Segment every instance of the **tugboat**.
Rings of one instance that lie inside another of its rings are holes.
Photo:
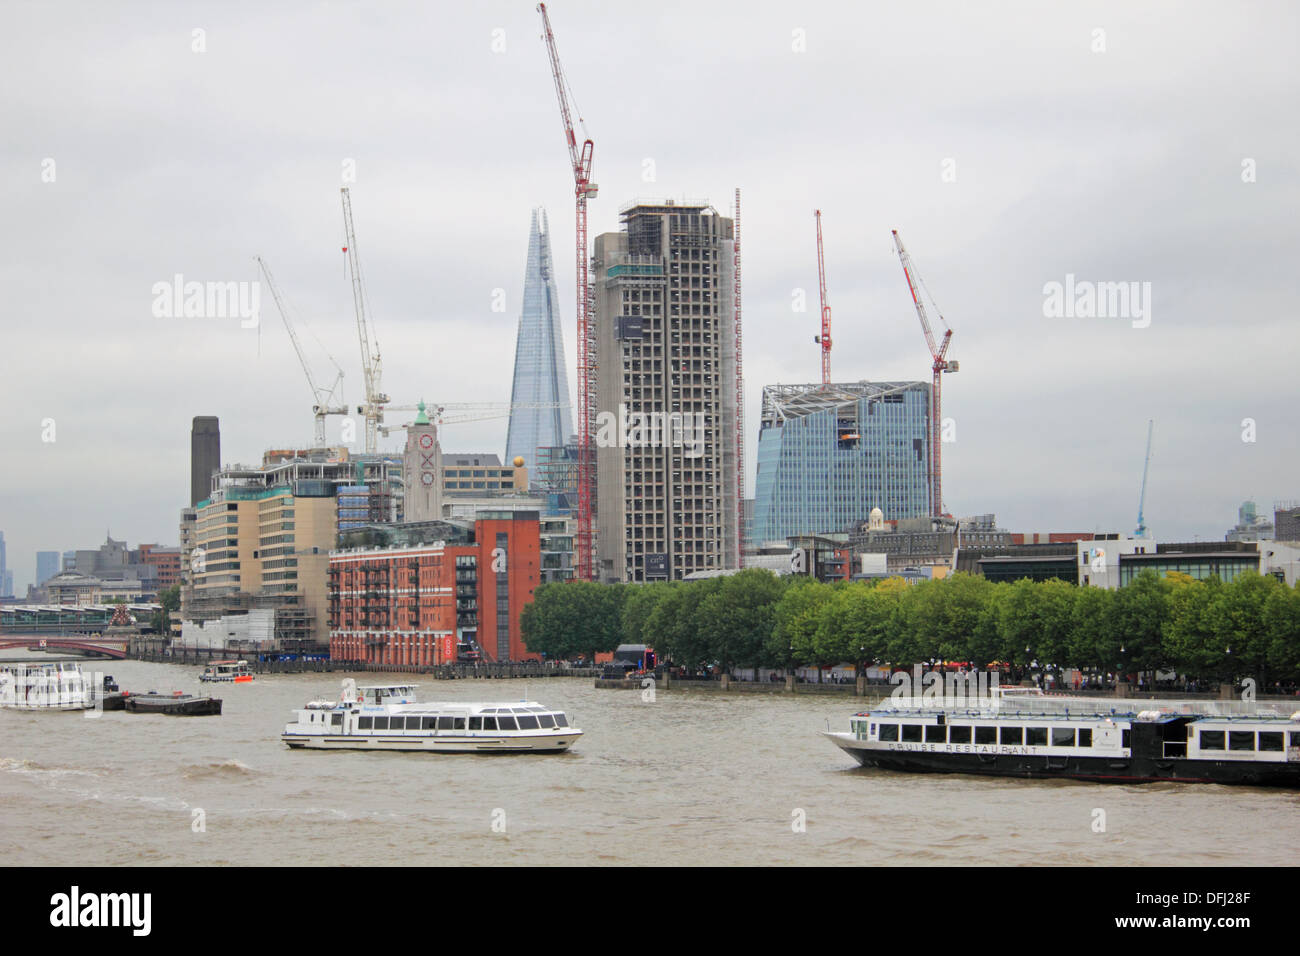
[[[296,712],[296,721],[286,726],[281,739],[291,748],[494,753],[524,752],[557,753],[568,750],[583,732],[570,726],[566,713],[531,701],[484,703],[443,702],[417,703],[414,684],[359,686],[350,678],[344,680],[340,701],[315,700]]]
[[[1047,695],[1034,689],[994,688],[994,696],[955,703],[925,698],[896,698],[851,717],[849,732],[825,732],[825,736],[864,766],[911,772],[941,772],[1037,778],[1063,778],[1128,783],[1159,781],[1255,785],[1300,788],[1300,711],[1286,715],[1242,701],[1141,701]]]
[[[207,666],[199,677],[200,682],[232,682],[239,683],[253,681],[253,676],[246,660],[215,661]]]

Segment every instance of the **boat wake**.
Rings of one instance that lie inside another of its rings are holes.
[[[226,779],[231,780],[250,779],[259,775],[258,771],[246,764],[234,759],[206,764],[192,764],[181,767],[181,776],[186,780],[217,779]]]

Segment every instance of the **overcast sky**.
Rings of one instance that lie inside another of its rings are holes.
[[[1146,521],[1160,539],[1223,538],[1242,500],[1300,499],[1300,451],[1295,440],[1297,332],[1298,8],[1289,3],[555,3],[549,9],[564,65],[594,147],[600,194],[590,207],[591,235],[618,229],[617,209],[635,198],[704,198],[730,216],[734,187],[742,188],[746,395],[751,453],[762,386],[819,378],[814,206],[822,208],[837,380],[929,380],[929,357],[890,237],[896,227],[954,333],[943,399],[957,439],[944,447],[944,501],[955,515],[994,512],[1010,530],[1133,530],[1148,417],[1156,420]],[[223,461],[257,462],[264,448],[310,442],[312,397],[266,289],[258,328],[231,318],[157,318],[152,311],[155,282],[255,280],[261,254],[303,322],[302,335],[321,377],[337,358],[349,404],[362,398],[357,337],[343,255],[339,189],[348,160],[359,249],[392,400],[508,402],[531,207],[548,208],[574,386],[572,178],[534,3],[6,3],[0,49],[3,341],[0,345],[0,521],[20,591],[33,578],[35,550],[96,547],[104,536],[175,544],[180,508],[188,503],[190,418],[220,416]],[[1147,318],[1046,316],[1044,286],[1077,281],[1151,283]],[[444,449],[502,452],[506,421],[446,426]]]

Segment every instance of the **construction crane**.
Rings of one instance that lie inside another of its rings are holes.
[[[735,191],[733,258],[733,279],[736,386],[736,468],[737,496],[736,501],[737,567],[743,566],[744,520],[744,407],[741,290],[741,190],[737,187]]]
[[[944,515],[941,479],[941,430],[942,426],[941,407],[941,374],[959,371],[959,362],[945,359],[952,334],[936,305],[936,313],[946,329],[941,343],[937,344],[921,297],[921,283],[897,230],[891,231],[909,288],[932,358],[932,402],[930,427],[932,479],[931,484],[931,515],[938,516]]]
[[[1147,530],[1144,519],[1144,503],[1151,451],[1151,445],[1153,429],[1153,419],[1149,421],[1148,435],[1141,488],[1135,537],[1142,538],[1146,537]]]
[[[507,403],[475,402],[457,403],[430,403],[425,403],[426,412],[432,421],[439,425],[490,420],[508,417],[514,410],[541,409],[551,409],[569,407],[568,402]],[[419,405],[390,405],[386,408],[391,411],[418,411]],[[451,416],[443,414],[447,409],[454,409],[458,413]],[[386,436],[391,429],[383,426],[380,433]],[[392,426],[398,430],[408,426]]]
[[[331,355],[330,360],[335,366],[337,374],[329,389],[323,389],[317,385],[281,294],[266,263],[259,257],[255,257],[269,287],[304,372],[313,396],[314,440],[317,447],[323,447],[326,441],[325,420],[327,415],[348,415],[347,405],[331,405],[342,382],[343,372]]]
[[[824,264],[823,241],[820,210],[815,210],[821,317],[821,334],[815,337],[815,341],[821,345],[821,362],[822,382],[825,386],[831,383],[831,372],[830,363],[832,343],[831,336],[831,308],[828,301]]]
[[[366,310],[366,296],[358,257],[349,188],[341,187],[341,193],[345,230],[345,244],[342,249],[347,256],[351,275],[365,389],[365,404],[357,407],[357,413],[363,416],[365,421],[364,449],[368,453],[376,452],[379,433],[383,421],[384,407],[391,399],[381,391],[382,363],[378,343]]]
[[[575,188],[576,250],[578,414],[578,477],[576,546],[577,554],[577,580],[592,580],[594,568],[592,514],[594,474],[591,433],[595,417],[595,390],[593,381],[595,350],[592,298],[588,285],[587,201],[597,195],[597,185],[591,180],[594,142],[588,137],[579,149],[569,107],[570,90],[562,68],[545,4],[540,2],[536,8],[540,14],[563,124]]]

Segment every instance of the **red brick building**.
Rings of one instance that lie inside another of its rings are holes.
[[[446,522],[429,522],[429,534],[404,533],[400,525],[392,528],[393,543],[334,551],[329,558],[329,614],[331,659],[385,666],[434,666],[477,655],[488,661],[521,660],[529,656],[521,638],[520,615],[540,582],[540,522],[536,511],[481,512],[471,528]]]
[[[135,554],[135,558],[139,563],[152,565],[158,568],[157,586],[160,592],[180,583],[181,555],[179,546],[162,546],[155,544],[140,544]]]

